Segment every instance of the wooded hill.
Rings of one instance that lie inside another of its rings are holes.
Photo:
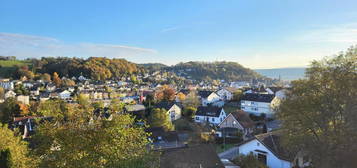
[[[240,80],[263,79],[264,77],[254,71],[244,67],[238,63],[232,62],[193,62],[181,63],[172,66],[168,66],[159,63],[141,64],[136,64],[123,59],[112,59],[101,57],[91,57],[87,59],[77,58],[59,57],[55,58],[51,57],[44,57],[40,59],[14,60],[10,61],[4,61],[0,62],[0,77],[11,77],[16,79],[25,74],[32,74],[27,71],[33,72],[32,76],[47,73],[52,75],[56,71],[61,78],[62,76],[69,77],[77,77],[81,75],[95,80],[118,79],[124,77],[128,77],[134,74],[140,74],[146,72],[162,71],[174,73],[179,76],[199,81],[204,80],[220,80],[233,81]]]
[[[239,64],[235,62],[226,62],[192,62],[180,63],[176,65],[165,68],[176,73],[180,76],[190,77],[191,79],[200,80],[222,80],[231,81],[244,80],[259,79],[263,79],[264,77],[256,72],[248,68],[246,68]]]

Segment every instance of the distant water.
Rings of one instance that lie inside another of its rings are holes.
[[[267,77],[272,78],[279,79],[279,75],[282,80],[295,80],[299,79],[304,78],[305,68],[278,68],[274,69],[255,69],[255,71]]]

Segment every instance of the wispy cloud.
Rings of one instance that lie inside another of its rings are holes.
[[[98,56],[103,56],[113,58],[128,58],[133,56],[153,54],[157,53],[157,51],[153,49],[142,48],[138,47],[110,44],[86,43],[77,43],[71,44],[54,38],[21,34],[5,33],[0,33],[0,55],[12,55],[16,56],[20,58],[35,57],[50,56],[76,56],[81,57]]]
[[[324,42],[335,43],[357,43],[357,23],[354,23],[350,24],[339,25],[324,27],[316,28],[312,30],[307,31],[299,35],[300,36],[295,38],[297,39],[305,42],[320,43]]]
[[[162,33],[170,32],[178,30],[184,28],[181,26],[176,26],[172,27],[168,27],[161,30]]]

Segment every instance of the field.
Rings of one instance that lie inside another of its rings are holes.
[[[12,77],[12,75],[16,69],[16,65],[17,66],[29,65],[30,63],[30,62],[18,60],[0,60],[0,77]]]

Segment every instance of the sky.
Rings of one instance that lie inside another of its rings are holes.
[[[232,61],[237,62],[249,68],[266,68],[299,67],[307,66],[311,61],[336,54],[357,43],[357,0],[351,0],[186,0],[50,0],[0,0],[0,55],[15,56],[20,59],[31,58],[39,58],[49,56],[60,56],[88,58],[92,56],[114,58],[123,58],[136,63],[161,63],[172,65],[180,62],[195,61]]]

